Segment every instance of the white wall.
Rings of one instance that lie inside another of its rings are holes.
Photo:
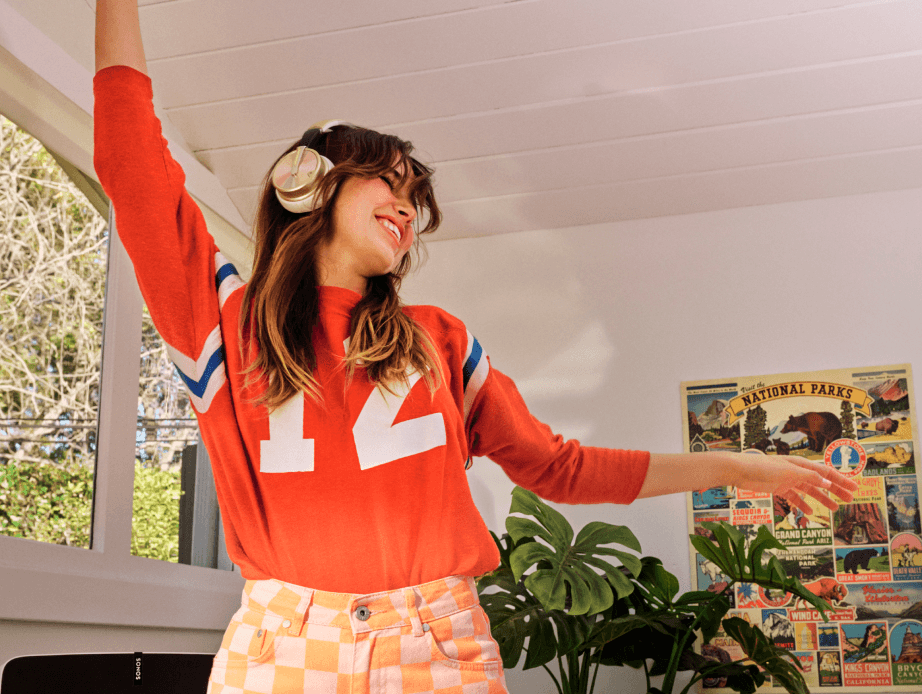
[[[682,428],[680,381],[899,363],[922,366],[922,190],[915,190],[766,206],[580,228],[428,243],[429,260],[403,287],[406,302],[437,304],[462,319],[490,356],[493,366],[513,377],[534,414],[557,431],[591,445],[680,453]],[[672,495],[627,506],[557,506],[577,528],[594,519],[629,525],[637,535],[646,554],[659,556],[687,590],[690,586],[685,495]],[[513,486],[497,466],[485,459],[476,460],[469,477],[478,505],[490,528],[501,534]],[[552,690],[547,674],[540,670],[509,675],[512,690]],[[596,691],[632,691],[623,676],[612,671]]]
[[[585,444],[675,452],[681,449],[682,410],[678,384],[684,380],[895,363],[922,364],[922,327],[919,320],[922,248],[922,189],[630,222],[595,227],[429,243],[429,259],[420,273],[407,280],[403,297],[410,303],[436,303],[464,320],[491,356],[493,365],[514,378],[534,413],[565,435],[579,437]],[[217,651],[221,634],[217,631],[176,631],[0,622],[0,660],[26,653],[125,650]],[[576,527],[597,519],[631,526],[648,554],[659,556],[689,589],[685,497],[675,495],[628,506],[559,506]],[[488,526],[501,533],[513,486],[489,460],[476,460],[469,479]],[[507,674],[511,691],[553,691],[549,678],[541,669]],[[638,673],[610,670],[599,678],[597,692],[638,691]]]

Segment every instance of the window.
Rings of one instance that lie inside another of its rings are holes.
[[[96,461],[108,240],[107,222],[42,144],[0,115],[0,222],[5,233],[0,234],[0,399],[0,534],[43,542],[89,549],[92,545],[92,517]],[[210,466],[187,394],[145,307],[143,311],[134,480],[131,555],[208,567],[231,569],[223,544]]]
[[[146,306],[143,311],[140,379],[138,403],[132,532],[132,554],[177,563],[179,559],[180,521],[180,508],[190,501],[187,494],[184,499],[182,480],[183,452],[195,444],[198,436],[197,424],[184,387],[167,355],[165,345],[156,330]]]
[[[62,321],[77,311],[81,303],[53,304],[54,294],[30,295],[17,303],[17,316],[8,309],[18,298],[24,268],[36,266],[35,258],[21,259],[26,246],[12,242],[12,219],[38,221],[53,228],[62,221],[12,202],[12,194],[21,184],[34,194],[38,181],[21,182],[11,175],[11,159],[22,156],[11,147],[14,136],[27,138],[7,121],[0,121],[0,267],[0,473],[18,473],[18,465],[9,466],[12,456],[25,447],[48,457],[87,451],[81,471],[89,482],[71,485],[68,493],[81,495],[83,542],[73,532],[43,542],[22,527],[35,513],[15,513],[19,526],[6,521],[10,507],[9,480],[0,480],[0,583],[12,598],[0,601],[0,621],[17,620],[224,631],[228,616],[238,608],[243,580],[236,572],[202,567],[232,568],[215,548],[221,525],[208,484],[196,485],[194,535],[204,547],[212,546],[212,564],[194,554],[189,565],[132,556],[134,461],[139,453],[137,440],[139,371],[141,365],[143,304],[130,261],[121,244],[104,191],[92,178],[91,74],[15,13],[5,15],[3,49],[0,53],[0,101],[10,119],[41,135],[46,147],[33,143],[46,163],[53,157],[66,175],[52,179],[59,189],[68,177],[87,198],[65,204],[64,211],[78,211],[100,224],[95,261],[100,281],[93,309],[85,302],[79,331],[67,340]],[[25,386],[13,395],[14,376],[29,375],[39,382],[58,377],[56,396],[77,376],[81,360],[73,344],[92,327],[97,333],[95,358],[86,360],[97,376],[89,397],[96,414],[81,415],[78,409],[48,413],[53,397],[35,397],[35,415],[19,402],[39,391]],[[174,150],[190,174],[187,184],[199,199],[210,228],[243,268],[248,240],[238,230],[243,224],[227,197],[213,192],[214,178],[190,155],[177,146]],[[7,326],[11,320],[21,332],[28,324],[25,318],[52,322],[58,336],[56,362],[18,338]],[[92,254],[70,246],[66,273],[87,269]],[[196,474],[211,475],[206,454],[196,451]],[[61,486],[45,485],[47,494],[62,496]],[[68,445],[80,433],[90,441]],[[21,504],[31,501],[23,494],[18,497]],[[56,247],[45,242],[43,252]],[[51,432],[36,427],[51,424]]]
[[[139,386],[132,529],[132,555],[212,568],[231,569],[223,538],[209,459],[200,438],[196,419],[185,387],[145,306],[143,311],[140,378]]]
[[[0,115],[0,349],[0,534],[89,549],[97,443],[103,322],[108,243],[107,222],[42,144]]]

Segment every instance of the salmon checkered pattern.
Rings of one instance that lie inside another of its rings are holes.
[[[507,694],[499,650],[490,633],[489,622],[480,604],[472,577],[451,577],[418,586],[368,595],[322,592],[276,580],[246,581],[241,607],[232,618],[214,662],[207,694],[397,694]]]

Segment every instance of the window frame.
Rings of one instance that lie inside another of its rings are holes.
[[[6,599],[0,601],[0,620],[95,624],[223,631],[231,614],[238,608],[244,581],[238,573],[131,556],[130,550],[133,497],[134,453],[140,357],[142,301],[129,259],[111,223],[105,302],[96,481],[93,505],[94,543],[90,550],[0,536],[0,580]],[[39,139],[97,205],[99,192],[93,172],[92,74],[11,8],[0,0],[0,22],[6,30],[0,36],[0,112]],[[215,176],[182,147],[170,147],[187,174],[187,187],[199,205],[219,246],[243,273],[248,269],[250,239],[241,230],[247,227]],[[77,181],[70,168],[82,174]]]
[[[140,373],[141,326],[143,302],[129,257],[120,242],[110,212],[109,249],[105,298],[98,440],[92,520],[92,548],[83,549],[0,535],[0,583],[14,592],[16,600],[0,601],[0,619],[155,627],[225,629],[229,616],[237,609],[244,580],[237,572],[166,562],[131,555],[137,390]]]

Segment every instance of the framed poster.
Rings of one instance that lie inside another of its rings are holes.
[[[853,501],[832,512],[813,502],[809,514],[790,507],[783,499],[730,487],[701,490],[688,495],[689,526],[694,533],[706,535],[703,521],[728,521],[752,538],[764,524],[788,549],[775,552],[785,569],[835,608],[827,620],[784,594],[777,595],[750,584],[734,585],[731,614],[758,625],[774,643],[790,650],[800,662],[809,688],[852,692],[918,690],[922,682],[922,533],[915,453],[918,443],[911,369],[909,364],[789,374],[752,376],[682,383],[684,445],[689,452],[732,451],[764,456],[793,455],[824,462],[856,480],[860,486]],[[698,590],[723,590],[728,584],[717,568],[691,548],[691,574]],[[720,633],[707,648],[740,657],[738,645]],[[719,690],[721,681],[705,683]]]

